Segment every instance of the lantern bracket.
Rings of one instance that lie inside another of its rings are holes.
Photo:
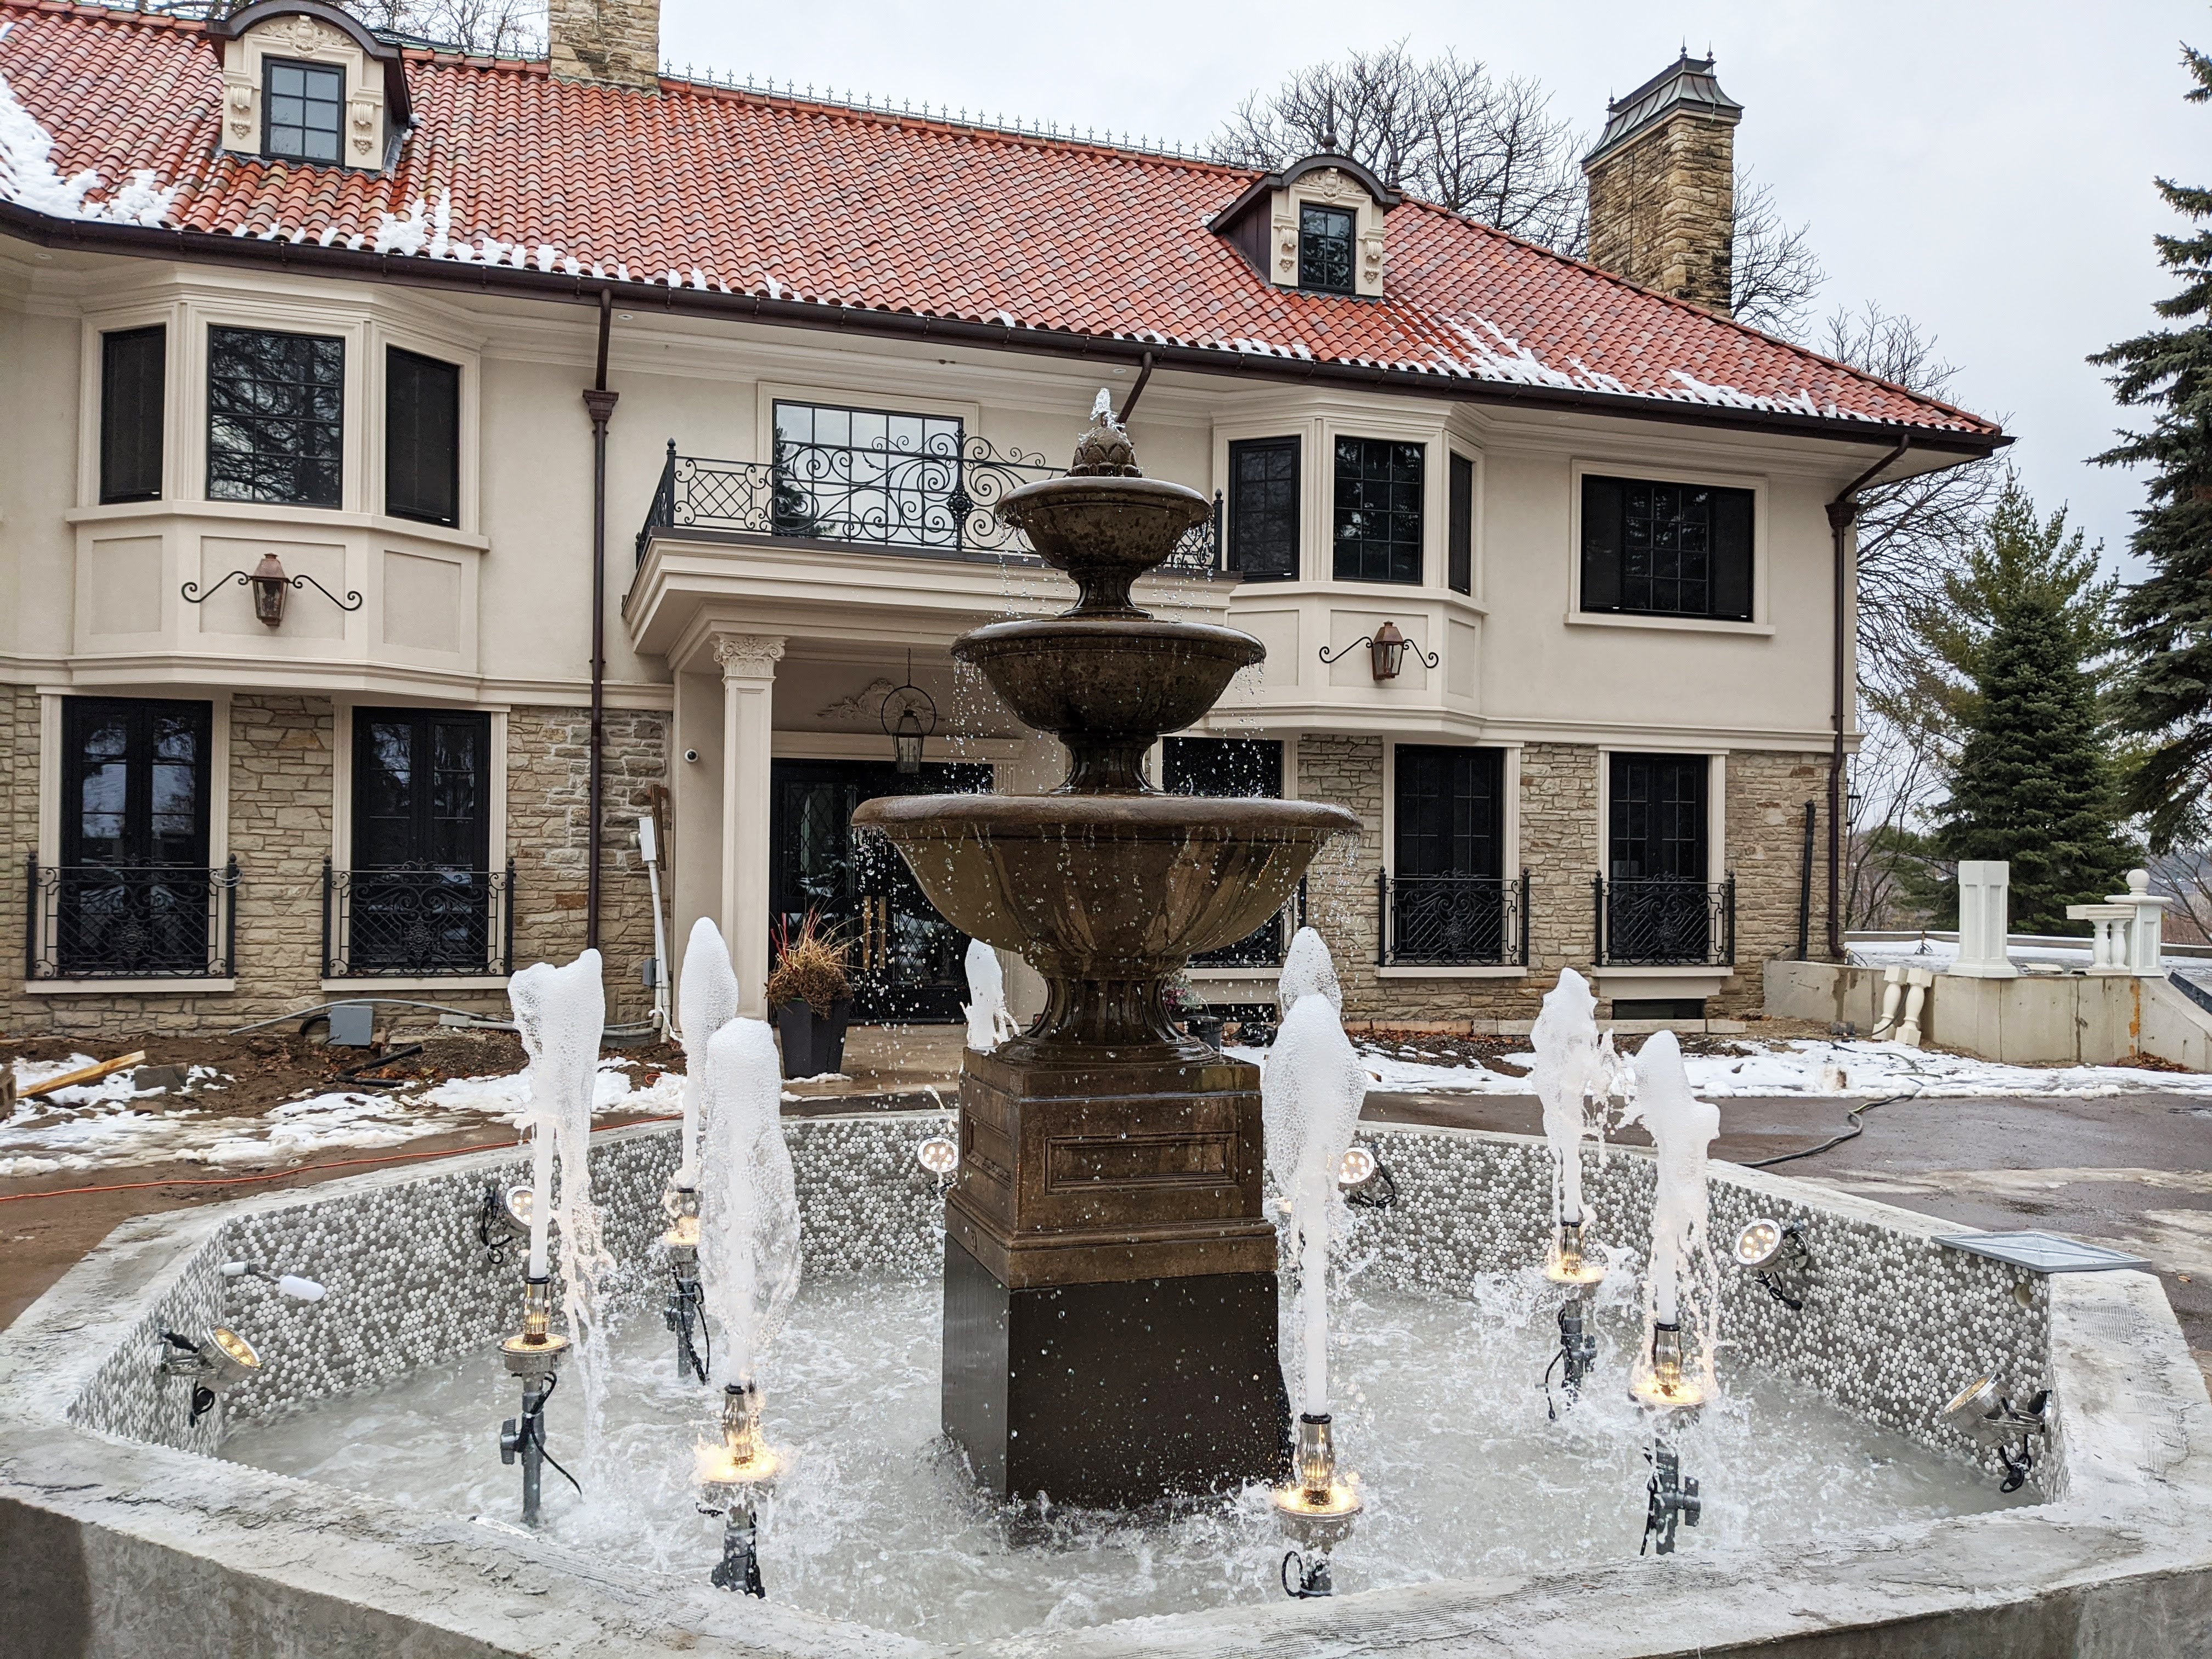
[[[300,589],[311,585],[342,611],[349,613],[360,610],[364,603],[362,594],[349,589],[343,600],[309,574],[289,574],[283,579],[291,588]],[[197,605],[204,602],[234,581],[250,586],[253,579],[250,573],[241,569],[234,569],[202,592],[196,592],[199,585],[193,581],[186,581],[180,589],[181,596],[186,602]]]
[[[1429,670],[1435,670],[1441,661],[1437,654],[1425,649],[1417,641],[1401,635],[1393,623],[1386,622],[1380,629],[1334,651],[1324,644],[1319,650],[1319,659],[1323,665],[1332,665],[1363,647],[1379,658],[1378,644],[1390,652],[1395,662],[1385,672],[1378,661],[1375,678],[1379,681],[1396,677],[1395,660],[1397,652],[1407,649]]]

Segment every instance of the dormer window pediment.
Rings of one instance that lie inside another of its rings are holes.
[[[233,153],[289,162],[380,171],[412,115],[398,49],[378,39],[353,17],[317,0],[258,0],[208,27],[222,49],[224,88],[222,149]]]
[[[1256,180],[1213,222],[1212,228],[1231,241],[1263,276],[1279,288],[1379,299],[1385,290],[1387,213],[1402,199],[1359,163],[1345,155],[1323,155],[1309,157]]]

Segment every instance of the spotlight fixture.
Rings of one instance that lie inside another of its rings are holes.
[[[921,1168],[932,1175],[941,1179],[951,1176],[960,1162],[959,1150],[952,1139],[941,1136],[934,1136],[922,1141],[917,1147],[915,1155]]]
[[[1777,1301],[1795,1312],[1804,1307],[1804,1281],[1813,1268],[1800,1224],[1762,1218],[1753,1219],[1738,1234],[1730,1255],[1736,1266],[1750,1272]]]
[[[1339,1184],[1346,1188],[1356,1187],[1372,1178],[1378,1166],[1377,1161],[1371,1151],[1362,1146],[1354,1145],[1346,1150],[1340,1161]]]
[[[501,1188],[495,1182],[486,1184],[477,1220],[477,1235],[489,1261],[496,1265],[513,1244],[526,1239],[529,1235],[533,1193],[528,1183]]]
[[[1604,1263],[1585,1255],[1582,1231],[1582,1221],[1559,1223],[1547,1255],[1545,1270],[1547,1278],[1555,1283],[1583,1287],[1599,1283],[1607,1271]]]
[[[2008,1493],[2021,1489],[2034,1465],[2033,1438],[2046,1432],[2049,1389],[2039,1390],[2022,1406],[2016,1406],[2001,1392],[1993,1376],[1984,1376],[1960,1391],[1938,1413],[1939,1419],[1996,1452],[2007,1472],[1999,1489]]]
[[[160,1375],[185,1376],[193,1380],[187,1424],[195,1424],[216,1403],[217,1397],[261,1370],[262,1363],[252,1346],[228,1327],[212,1327],[203,1341],[197,1342],[172,1331],[161,1334],[165,1350],[156,1366]]]

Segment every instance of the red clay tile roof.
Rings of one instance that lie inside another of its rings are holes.
[[[1388,298],[1377,301],[1283,291],[1267,283],[1208,222],[1257,176],[1243,169],[668,81],[658,94],[551,79],[544,65],[409,52],[405,65],[417,121],[389,174],[266,162],[219,152],[220,48],[196,23],[45,0],[0,0],[0,197],[46,214],[489,264],[1008,326],[1017,347],[1023,330],[1370,368],[1455,381],[1526,385],[1605,398],[1650,398],[2001,441],[1991,423],[1434,208],[1408,200],[1388,214]]]

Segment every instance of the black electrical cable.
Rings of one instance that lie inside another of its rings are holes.
[[[1880,1107],[1917,1097],[1923,1091],[1916,1089],[1865,1103],[1847,1111],[1846,1119],[1850,1127],[1843,1133],[1814,1146],[1759,1160],[1743,1162],[1739,1167],[1761,1169],[1816,1156],[1848,1142],[1864,1132],[1863,1115]]]
[[[686,1307],[695,1311],[696,1317],[687,1324],[678,1313],[678,1333],[684,1362],[688,1363],[701,1384],[706,1382],[712,1363],[711,1335],[702,1302],[687,1292],[686,1283],[672,1266],[671,1270],[678,1299]],[[695,1328],[704,1352],[703,1358],[692,1347],[690,1338]]]
[[[537,1398],[535,1408],[527,1413],[526,1418],[526,1432],[533,1438],[542,1456],[581,1495],[580,1485],[572,1474],[552,1456],[546,1444],[543,1423],[544,1410],[558,1382],[558,1372],[548,1372],[546,1388]]]

